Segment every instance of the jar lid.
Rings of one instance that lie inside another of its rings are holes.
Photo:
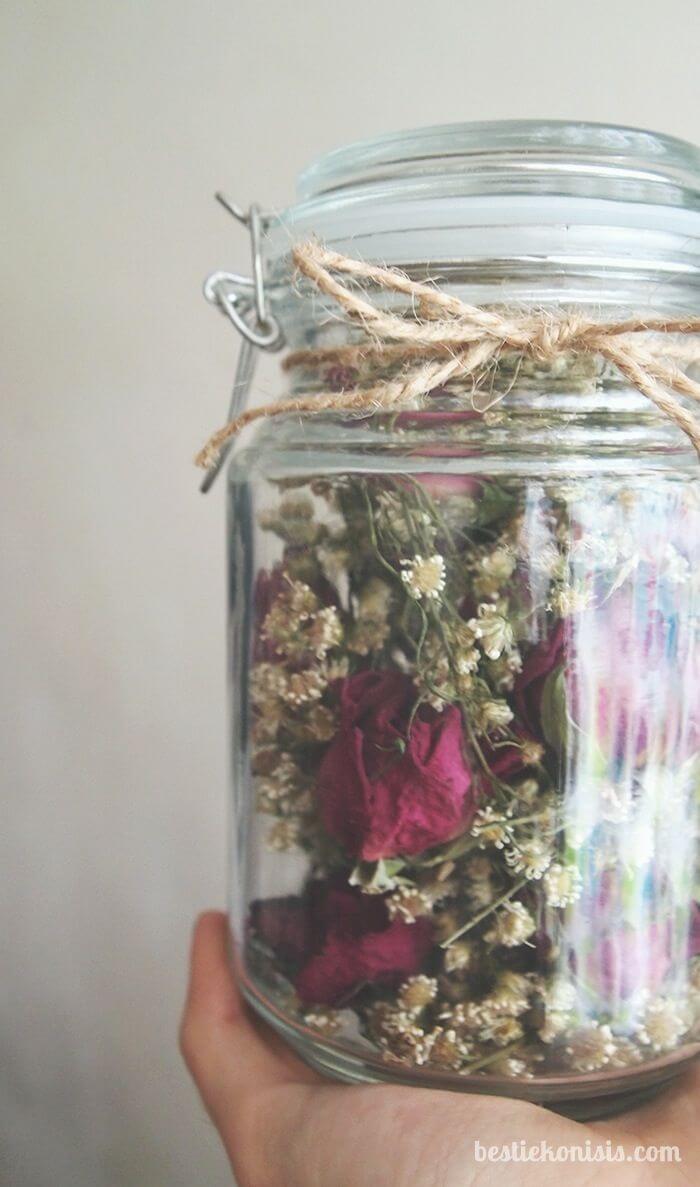
[[[700,149],[680,139],[638,129],[599,124],[526,120],[445,125],[391,134],[334,150],[310,165],[298,178],[298,200],[270,224],[267,254],[273,269],[288,255],[290,242],[316,234],[338,251],[409,267],[423,263],[495,257],[574,256],[654,261],[656,267],[696,271],[700,263]]]

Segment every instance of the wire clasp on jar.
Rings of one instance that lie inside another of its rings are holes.
[[[247,212],[218,191],[215,198],[235,219],[249,229],[251,249],[252,277],[247,277],[233,272],[216,271],[207,278],[204,285],[204,295],[209,302],[216,305],[231,322],[242,337],[228,412],[228,420],[241,413],[254,375],[256,350],[277,351],[284,345],[284,337],[280,324],[270,309],[265,290],[263,270],[262,242],[265,220],[257,204],[251,204]],[[227,457],[230,447],[230,443],[203,478],[200,489],[203,494],[210,490]]]

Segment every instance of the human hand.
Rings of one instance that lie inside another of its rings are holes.
[[[700,1069],[690,1070],[650,1104],[620,1117],[584,1124],[568,1120],[535,1105],[511,1099],[387,1085],[347,1086],[326,1081],[301,1062],[270,1029],[249,1014],[233,978],[227,953],[228,927],[225,914],[211,911],[201,916],[194,930],[189,990],[181,1028],[182,1053],[228,1154],[239,1187],[488,1187],[492,1184],[545,1187],[562,1182],[562,1164],[557,1162],[495,1163],[475,1161],[475,1139],[487,1148],[523,1141],[528,1145],[572,1146],[613,1144],[632,1152],[635,1146],[677,1146],[681,1163],[577,1163],[566,1166],[567,1187],[643,1187],[697,1183],[700,1179]]]

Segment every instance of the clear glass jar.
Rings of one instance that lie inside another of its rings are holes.
[[[503,400],[491,414],[477,415],[451,391],[433,392],[422,409],[353,419],[343,414],[272,418],[238,445],[229,470],[234,827],[231,909],[240,975],[250,1002],[311,1064],[341,1079],[397,1082],[524,1097],[581,1117],[602,1114],[652,1092],[698,1052],[700,981],[697,839],[700,780],[700,467],[684,435],[599,359],[565,356],[548,365],[503,363],[492,379]],[[268,291],[291,348],[336,345],[357,338],[328,300],[301,294],[290,273],[289,243],[314,233],[341,253],[396,265],[477,305],[591,309],[602,315],[697,312],[700,307],[700,152],[682,142],[628,128],[529,123],[458,125],[389,137],[329,154],[301,176],[298,203],[279,218],[265,241]],[[334,368],[293,371],[285,391],[353,387],[363,376]]]

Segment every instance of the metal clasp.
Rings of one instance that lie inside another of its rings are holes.
[[[247,212],[219,192],[214,196],[223,207],[249,230],[251,243],[252,278],[235,273],[222,271],[213,272],[205,281],[204,294],[207,300],[217,306],[233,324],[242,337],[242,341],[226,420],[233,420],[243,409],[253,378],[256,350],[277,351],[284,345],[284,336],[278,321],[269,309],[264,284],[262,248],[261,244],[264,227],[264,219],[257,204],[252,204]],[[211,488],[230,451],[230,445],[222,450],[217,462],[205,475],[199,489],[205,494]]]

